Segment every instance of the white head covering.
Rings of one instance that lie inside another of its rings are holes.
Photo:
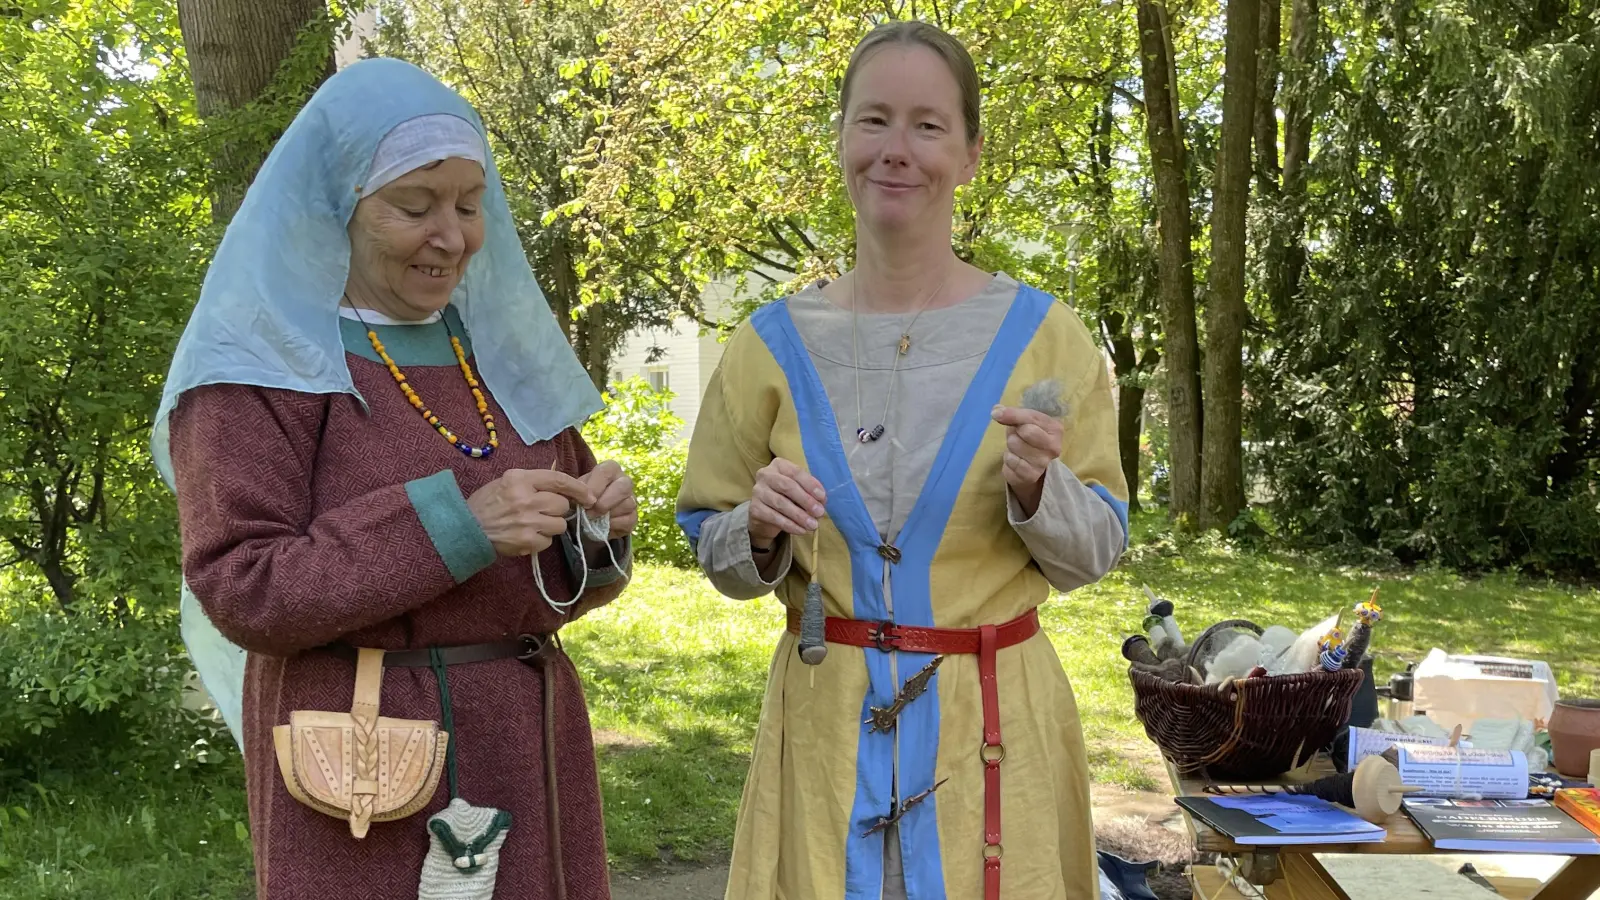
[[[474,161],[487,170],[487,154],[482,136],[465,120],[456,115],[442,113],[422,116],[403,122],[388,133],[379,144],[373,156],[371,167],[361,187],[361,197],[370,196],[388,184],[417,168],[451,158],[461,158]]]

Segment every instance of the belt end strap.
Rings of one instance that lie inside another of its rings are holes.
[[[1001,812],[1000,767],[1006,753],[1002,740],[998,702],[997,667],[998,636],[996,626],[984,625],[979,628],[979,668],[984,734],[980,755],[984,764],[984,900],[999,900],[1001,858],[1004,854],[1001,839]]]

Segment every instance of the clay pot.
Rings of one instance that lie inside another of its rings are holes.
[[[1600,700],[1591,699],[1558,700],[1548,726],[1552,746],[1554,767],[1562,775],[1579,778],[1587,777],[1591,750],[1600,749]]]

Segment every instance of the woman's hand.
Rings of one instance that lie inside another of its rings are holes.
[[[602,461],[581,478],[595,496],[595,503],[584,508],[592,517],[609,514],[609,538],[615,539],[629,535],[637,528],[638,506],[632,480],[615,461]]]
[[[596,496],[590,486],[567,474],[548,469],[522,470],[513,469],[476,491],[467,500],[468,507],[498,554],[505,556],[536,555],[550,546],[567,529],[566,516],[574,502],[588,509],[596,504]]]
[[[993,420],[1007,427],[1006,450],[1003,463],[1004,479],[1017,499],[1026,518],[1033,518],[1042,496],[1044,480],[1051,462],[1061,457],[1064,428],[1061,421],[1038,411],[1014,407],[996,407],[992,412]]]
[[[802,535],[810,533],[818,527],[817,519],[825,514],[826,492],[818,480],[787,459],[777,458],[757,472],[749,509],[749,535],[753,548],[769,548],[780,534]]]

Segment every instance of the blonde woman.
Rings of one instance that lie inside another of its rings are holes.
[[[955,189],[972,179],[982,154],[978,78],[968,53],[954,38],[924,23],[902,22],[876,28],[854,51],[840,96],[839,160],[856,214],[856,268],[758,311],[731,340],[701,406],[677,510],[712,584],[731,598],[751,598],[775,591],[790,615],[771,670],[733,849],[728,900],[795,898],[1049,900],[1096,897],[1099,885],[1084,744],[1071,688],[1036,614],[1053,587],[1066,592],[1100,579],[1117,561],[1126,543],[1126,491],[1118,460],[1110,383],[1101,355],[1076,313],[1047,295],[958,259],[950,241]],[[808,587],[816,580],[826,616],[824,648],[800,645]]]

